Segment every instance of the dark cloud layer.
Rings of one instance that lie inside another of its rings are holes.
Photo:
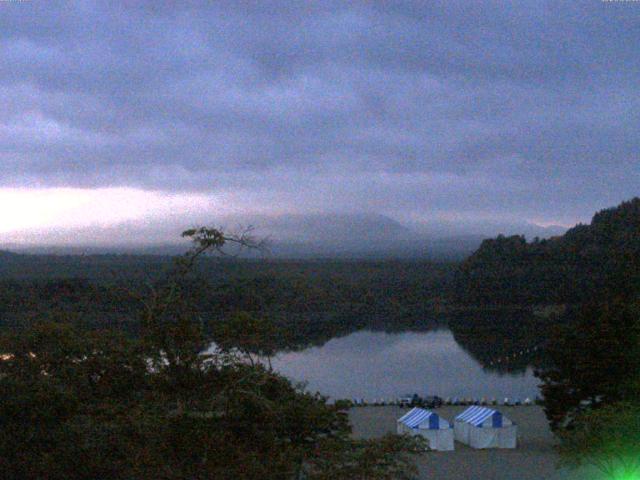
[[[510,2],[443,1],[439,2],[235,2],[0,2],[0,187],[96,187],[117,186],[214,194],[231,190],[246,199],[246,212],[268,203],[283,212],[378,212],[406,221],[490,219],[569,222],[587,219],[591,212],[640,193],[640,4],[635,2],[570,1]]]

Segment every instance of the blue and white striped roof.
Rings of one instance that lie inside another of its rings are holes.
[[[427,421],[430,429],[439,429],[439,416],[433,412],[420,408],[414,408],[397,420],[410,428],[415,428]]]
[[[473,406],[468,408],[463,412],[456,417],[455,418],[456,421],[461,421],[466,422],[478,427],[482,425],[484,421],[491,417],[495,416],[499,416],[501,421],[501,413],[497,411],[489,408],[478,406]],[[500,421],[500,426],[502,426],[502,422]]]

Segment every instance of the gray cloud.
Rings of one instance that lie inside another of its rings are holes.
[[[246,199],[246,211],[269,202],[274,210],[297,212],[374,212],[411,222],[447,218],[569,222],[587,219],[591,212],[637,194],[640,186],[639,87],[640,4],[592,1],[557,2],[388,2],[372,4],[345,2],[137,2],[132,8],[115,2],[4,2],[0,9],[0,186],[117,186],[212,193],[233,189]]]

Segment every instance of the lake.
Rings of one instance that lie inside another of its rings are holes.
[[[442,397],[483,397],[533,399],[538,393],[538,379],[534,377],[532,368],[527,368],[523,373],[507,374],[486,370],[458,344],[450,330],[444,328],[425,332],[410,332],[392,333],[364,330],[339,338],[334,338],[323,345],[296,352],[279,353],[272,361],[273,368],[295,381],[307,381],[309,391],[318,391],[333,398],[363,398],[367,400],[396,398],[402,394],[415,392],[424,395],[438,395]]]

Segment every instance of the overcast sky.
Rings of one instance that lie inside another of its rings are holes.
[[[162,1],[56,3],[49,0],[0,1],[0,241],[34,242],[63,231],[71,243],[73,228],[139,227],[250,215],[276,215],[318,213],[376,213],[412,226],[435,222],[526,222],[568,225],[588,220],[594,211],[640,194],[640,3],[629,1],[460,1],[382,2]]]

